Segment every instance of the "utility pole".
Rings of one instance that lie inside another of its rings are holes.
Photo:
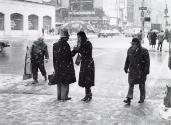
[[[166,2],[166,7],[164,11],[165,15],[164,18],[165,16],[165,29],[167,29],[167,27],[169,24],[168,25],[168,20],[167,19],[169,18],[168,13],[168,9],[167,4]]]
[[[145,18],[144,13],[146,9],[147,11],[147,7],[144,6],[144,0],[142,0],[142,3],[140,8],[139,6],[139,10],[141,10],[141,21],[142,25],[141,23],[142,36],[144,36],[144,30],[145,22]],[[143,40],[143,37],[142,38]]]

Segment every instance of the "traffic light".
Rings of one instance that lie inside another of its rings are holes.
[[[150,17],[146,17],[145,16],[144,21],[149,22],[151,21],[151,18]]]

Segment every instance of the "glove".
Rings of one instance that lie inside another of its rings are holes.
[[[128,70],[124,68],[125,73],[128,73]]]

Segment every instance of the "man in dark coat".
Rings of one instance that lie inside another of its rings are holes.
[[[145,83],[147,74],[149,74],[150,63],[150,59],[148,50],[142,47],[138,38],[133,38],[132,42],[132,46],[128,49],[127,56],[124,68],[124,70],[127,74],[128,72],[129,91],[128,89],[127,99],[123,101],[128,104],[132,103],[131,102],[131,99],[133,99],[133,92],[134,86],[135,84],[139,84],[140,96],[140,98],[139,103],[143,103],[145,99]]]
[[[157,35],[154,31],[151,35],[151,42],[152,48],[155,48],[157,37]]]
[[[55,74],[57,85],[58,100],[69,100],[72,98],[68,97],[69,89],[69,84],[76,82],[75,72],[74,68],[74,64],[73,62],[71,50],[69,44],[67,42],[69,38],[69,34],[67,30],[62,30],[61,33],[61,37],[58,42],[54,43],[53,48],[53,62]]]
[[[49,57],[47,46],[42,37],[39,37],[41,38],[37,38],[39,39],[35,41],[34,42],[31,48],[31,62],[32,66],[33,80],[34,80],[33,83],[34,84],[38,83],[38,68],[41,72],[42,76],[44,76],[45,80],[47,80],[47,76],[44,64],[44,60],[47,64]]]

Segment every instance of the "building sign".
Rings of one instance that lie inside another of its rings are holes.
[[[86,12],[69,12],[70,15],[92,15],[93,14],[94,16],[95,12],[93,10],[92,12],[90,11]]]
[[[39,3],[43,3],[43,0],[24,0],[26,1]]]

